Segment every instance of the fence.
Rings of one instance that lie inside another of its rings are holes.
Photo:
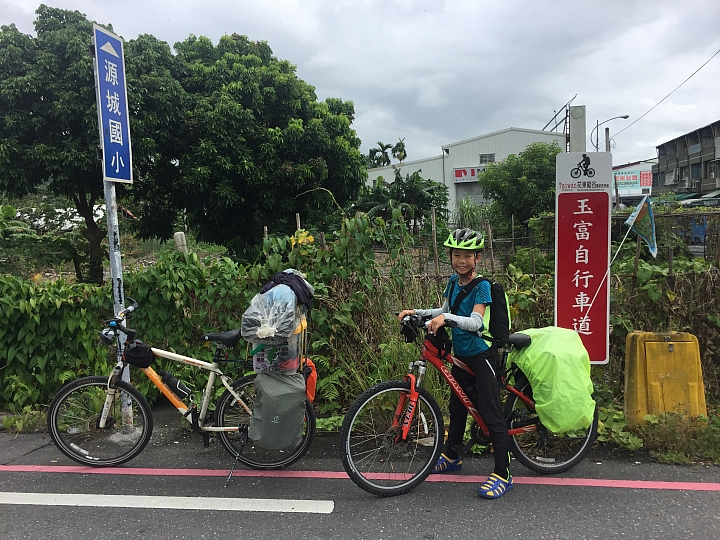
[[[669,273],[673,274],[673,260],[680,258],[702,258],[720,269],[720,211],[689,211],[691,212],[655,214],[658,262],[669,266]],[[488,224],[486,231],[488,239],[483,256],[478,266],[478,273],[489,275],[505,273],[509,264],[514,264],[529,274],[554,273],[554,216],[539,217],[528,235],[493,238],[492,229]],[[438,263],[436,267],[433,240],[425,238],[407,251],[411,258],[413,271],[418,274],[439,275],[450,275],[453,271],[444,248],[439,247],[437,255]],[[630,214],[614,214],[611,219],[611,237],[614,255],[627,231],[625,222]],[[376,259],[381,265],[387,257],[387,252],[381,249],[375,249]],[[630,233],[623,249],[632,250],[637,244],[631,240],[635,235]],[[636,262],[644,254],[642,250],[635,249]],[[436,244],[442,246],[443,238],[436,238]],[[518,261],[518,254],[521,248],[526,249]]]

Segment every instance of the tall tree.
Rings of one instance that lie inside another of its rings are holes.
[[[101,165],[95,153],[99,143],[92,60],[88,50],[93,25],[79,12],[65,11],[40,5],[35,23],[37,38],[22,34],[13,24],[0,27],[0,167],[0,190],[14,196],[22,196],[49,182],[51,191],[71,198],[85,223],[84,234],[90,243],[90,281],[102,282],[102,259],[101,242],[105,235],[93,218],[93,207],[102,197]]]
[[[0,27],[0,171],[0,190],[14,197],[36,192],[42,185],[52,192],[72,200],[85,225],[81,232],[89,241],[89,282],[103,282],[103,262],[105,255],[101,245],[106,235],[104,223],[95,222],[94,207],[104,201],[101,163],[96,156],[99,143],[93,62],[89,49],[93,25],[79,12],[56,9],[40,5],[35,23],[36,38],[20,33],[14,25]],[[182,87],[174,81],[168,69],[174,62],[169,47],[151,36],[142,36],[126,49],[127,79],[135,177],[140,178],[155,171],[154,178],[175,179],[169,166],[175,147],[173,133],[182,117]]]
[[[403,211],[404,218],[413,222],[412,229],[414,235],[418,234],[425,219],[430,217],[432,207],[435,207],[442,217],[446,219],[446,208],[449,196],[447,186],[432,180],[421,178],[421,170],[402,176],[399,169],[394,167],[395,181],[388,186],[392,198],[405,204],[409,211]]]
[[[189,224],[200,239],[222,243],[237,253],[248,253],[261,240],[265,224],[272,231],[290,232],[295,226],[295,213],[300,212],[306,220],[321,222],[337,205],[344,205],[355,197],[364,179],[364,162],[359,150],[360,142],[350,125],[354,117],[353,103],[331,98],[318,103],[313,87],[297,77],[293,64],[276,59],[267,43],[250,41],[247,37],[235,34],[222,37],[216,47],[208,38],[192,36],[175,46],[175,76],[183,88],[187,99],[181,127],[173,135],[178,150],[176,180],[168,187],[167,208],[185,209]],[[142,216],[154,210],[147,206]]]
[[[404,142],[404,138],[400,138],[398,142],[392,147],[392,154],[401,164],[407,156],[406,148]]]
[[[394,182],[387,184],[379,177],[376,185],[372,188],[366,187],[361,190],[360,196],[350,209],[364,211],[372,216],[377,215],[389,221],[394,209],[399,208],[406,221],[412,221],[413,234],[417,235],[425,219],[429,218],[434,206],[442,219],[447,219],[446,207],[448,200],[448,188],[442,184],[422,178],[419,171],[403,176],[398,168],[394,167],[395,176]]]
[[[553,211],[555,202],[555,156],[563,150],[555,143],[533,143],[518,155],[511,155],[503,161],[489,164],[479,176],[479,184],[485,197],[493,199],[493,205],[509,224],[512,215],[517,223],[524,223],[530,218],[546,211]]]
[[[383,143],[380,141],[378,141],[378,148],[370,150],[371,154],[374,152],[376,153],[378,166],[386,166],[391,164],[390,153],[392,150],[392,145]]]
[[[282,233],[294,229],[296,211],[311,222],[322,223],[338,204],[343,205],[355,197],[364,179],[364,162],[359,150],[360,142],[351,126],[354,116],[354,104],[331,98],[318,103],[313,87],[297,78],[293,64],[276,59],[266,42],[252,42],[242,35],[224,36],[215,47],[207,38],[192,37],[175,45],[176,53],[152,36],[144,35],[126,43],[126,64],[135,185],[119,189],[136,200],[142,236],[170,237],[178,217],[183,214],[200,239],[223,243],[237,252],[247,251],[261,239],[263,224]],[[49,181],[51,191],[71,197],[87,226],[84,232],[90,243],[90,281],[102,281],[102,225],[94,222],[92,209],[103,197],[101,163],[97,160],[98,134],[92,61],[89,51],[92,24],[80,13],[41,6],[37,11],[36,38],[20,33],[14,25],[0,28],[0,191],[16,196],[30,193]]]

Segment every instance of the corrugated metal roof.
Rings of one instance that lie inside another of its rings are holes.
[[[711,192],[701,196],[703,197],[700,198],[711,198],[720,196],[720,190],[716,190]]]
[[[501,134],[515,131],[516,132],[538,134],[565,137],[565,134],[558,132],[545,131],[521,128],[511,127],[505,129],[472,138],[441,145],[442,149],[477,141],[496,136]]]
[[[697,197],[702,194],[698,192],[692,192],[694,193],[689,193],[677,194],[675,199],[679,201],[683,200],[697,198]]]

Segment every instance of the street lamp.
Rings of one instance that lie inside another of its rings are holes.
[[[599,127],[604,124],[612,120],[617,119],[628,119],[630,115],[620,115],[622,116],[617,116],[604,121],[602,123],[598,122],[596,126],[593,130],[590,135],[591,143],[592,141],[592,132],[596,132],[595,142],[594,147],[596,152],[600,151],[599,150]]]

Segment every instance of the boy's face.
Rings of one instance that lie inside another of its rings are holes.
[[[474,268],[480,257],[480,253],[476,254],[474,251],[468,250],[452,249],[451,263],[454,270],[459,274],[469,274]]]

